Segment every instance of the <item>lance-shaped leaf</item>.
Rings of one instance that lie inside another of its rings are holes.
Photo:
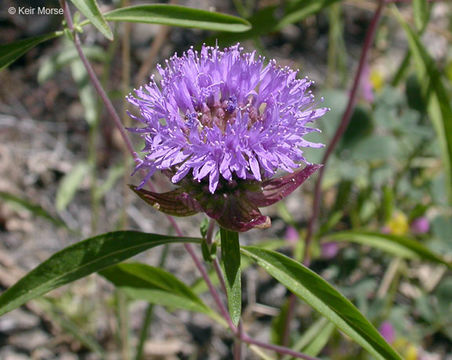
[[[43,42],[54,38],[63,34],[60,31],[29,38],[4,45],[0,45],[0,70],[4,69],[17,59],[23,55],[34,47]]]
[[[95,0],[71,0],[72,2],[83,15],[109,40],[113,40],[113,34],[108,24],[99,9],[97,4]]]
[[[147,5],[139,5],[120,8],[104,14],[105,18],[109,21],[119,21],[158,24],[164,25],[204,29],[214,31],[239,32],[248,30],[251,26],[249,22],[241,18],[225,14],[175,5],[159,4],[149,4]]]
[[[69,229],[68,225],[64,221],[58,217],[52,215],[39,205],[34,203],[27,199],[21,198],[11,194],[4,192],[0,191],[0,198],[7,203],[12,203],[10,204],[18,205],[29,211],[34,215],[45,219],[51,222],[55,225],[59,227],[63,227]]]
[[[224,266],[225,276],[225,282],[227,294],[229,311],[232,321],[236,326],[239,323],[241,314],[241,306],[242,302],[241,295],[241,278],[240,263],[241,257],[240,252],[239,237],[237,232],[224,229],[225,228],[220,228],[221,242],[221,253],[222,257],[221,259]]]
[[[195,200],[191,197],[181,188],[160,194],[142,189],[137,189],[139,188],[130,184],[130,187],[139,197],[159,211],[174,216],[184,217],[193,215],[202,210]]]
[[[149,302],[155,304],[210,314],[212,311],[190,288],[173,275],[162,269],[139,263],[122,263],[100,271],[100,274],[110,281],[117,287],[121,288],[130,298],[137,300],[144,300]]]
[[[272,276],[312,307],[318,311],[332,322],[341,330],[379,360],[401,360],[401,358],[384,339],[377,330],[359,311],[352,303],[321,277],[308,268],[284,255],[273,251],[248,246],[242,248],[242,253],[256,262],[268,272]]]
[[[317,171],[323,165],[315,164],[307,166],[301,170],[293,173],[290,173],[282,177],[267,180],[262,183],[262,194],[257,193],[250,194],[248,197],[256,206],[261,207],[269,206],[281,200],[289,195],[308,179],[311,175]]]
[[[382,250],[397,256],[408,259],[419,258],[426,261],[430,261],[439,264],[445,265],[452,270],[452,264],[444,259],[440,256],[432,252],[427,248],[416,240],[406,236],[395,235],[391,234],[384,234],[375,232],[361,231],[343,231],[327,235],[326,237],[327,241],[346,241],[358,243]]]
[[[0,315],[12,310],[30,300],[61,286],[118,263],[139,253],[159,245],[178,242],[199,242],[199,239],[143,233],[134,231],[119,231],[99,235],[74,244],[58,252],[32,270],[15,284],[0,295]]]

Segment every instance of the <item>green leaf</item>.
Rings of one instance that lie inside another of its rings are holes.
[[[113,40],[113,34],[108,24],[99,9],[97,4],[95,0],[71,0],[72,2],[83,15],[109,40]]]
[[[125,169],[124,165],[118,165],[111,167],[108,171],[108,173],[106,178],[96,189],[95,196],[99,199],[100,199],[104,196],[112,189],[115,184],[123,175],[125,171]]]
[[[139,263],[123,263],[107,268],[99,273],[122,290],[131,298],[137,300],[144,300],[154,304],[183,309],[210,314],[212,311],[190,288],[173,275],[162,269]]]
[[[105,358],[105,352],[100,344],[93,337],[88,334],[68,317],[64,315],[64,311],[62,311],[56,307],[54,303],[49,299],[42,298],[39,302],[39,306],[45,309],[47,315],[51,318],[53,322],[57,323],[63,330],[71,335],[87,348],[91,351],[99,355],[101,358]]]
[[[277,249],[286,247],[290,247],[287,241],[283,239],[272,239],[274,240],[263,241],[259,242],[259,247],[269,249]],[[191,286],[192,290],[197,294],[201,294],[208,291],[208,287],[205,281],[201,278],[198,278]],[[219,280],[214,270],[208,271],[208,275],[213,285],[219,285]],[[243,271],[251,265],[251,261],[246,257],[242,257],[240,265],[241,271]]]
[[[75,60],[79,58],[78,52],[74,46],[69,47],[71,48],[64,47],[61,52],[59,52],[45,59],[40,66],[37,77],[39,82],[43,83],[53,77],[57,71],[61,70],[65,66],[69,64]],[[83,51],[87,58],[91,60],[101,61],[105,61],[106,53],[101,47],[97,46],[82,46]]]
[[[288,298],[283,304],[280,308],[279,314],[272,319],[271,330],[271,339],[272,343],[279,345],[284,345],[284,337],[286,329],[287,321],[291,320],[287,318],[290,302],[290,298]],[[290,335],[289,338],[289,344],[290,346]]]
[[[452,112],[452,108],[449,95],[442,81],[440,72],[432,59],[416,34],[408,25],[398,11],[393,7],[395,13],[408,38],[409,46],[417,67],[418,76],[430,91],[430,95],[428,103],[428,113],[437,134],[442,154],[443,165],[446,176],[446,186],[449,202],[452,205]]]
[[[422,31],[426,25],[429,19],[429,10],[428,1],[426,0],[413,0],[413,10],[414,20],[416,27],[419,31]]]
[[[374,247],[400,257],[409,259],[418,258],[447,266],[447,267],[452,268],[451,264],[422,245],[422,244],[415,240],[406,236],[402,236],[372,232],[348,231],[344,231],[328,235],[325,241],[348,241]]]
[[[32,270],[15,284],[0,295],[0,315],[10,311],[39,296],[61,286],[113,265],[153,247],[164,244],[180,242],[199,242],[199,239],[193,238],[177,237],[155,234],[150,234],[132,231],[119,231],[99,235],[74,244],[58,252]]]
[[[214,31],[237,32],[242,32],[248,30],[251,26],[246,20],[233,16],[220,13],[197,9],[182,6],[161,4],[154,4],[150,5],[141,5],[119,8],[104,14],[106,20],[112,21],[147,23],[192,28],[196,28]]]
[[[339,0],[300,0],[293,3],[293,5],[285,8],[282,17],[280,15],[282,9],[280,5],[270,5],[261,9],[251,16],[248,20],[251,26],[247,31],[237,34],[220,33],[208,39],[206,43],[213,43],[217,40],[224,44],[230,44],[235,42],[257,37],[274,32],[279,31],[286,26],[295,22],[301,21],[307,17],[314,14]]]
[[[4,45],[0,45],[0,70],[2,70],[34,47],[43,42],[54,38],[58,36],[62,35],[62,32],[55,32],[21,40],[8,44]]]
[[[229,313],[234,324],[238,325],[241,314],[241,283],[240,260],[241,257],[240,252],[239,237],[237,232],[230,231],[220,227],[221,241],[221,254],[225,272],[225,280],[227,293]]]
[[[89,80],[88,74],[86,69],[83,63],[80,59],[74,59],[71,64],[71,72],[74,79],[77,85],[80,101],[84,109],[84,117],[89,126],[94,126],[96,123],[98,118],[97,103],[97,99],[94,88]]]
[[[359,311],[354,305],[322,278],[311,270],[282,254],[272,251],[249,246],[242,247],[242,253],[251,258],[267,271],[267,272],[291,291],[331,321],[342,331],[378,359],[385,360],[389,360],[394,359],[401,360],[401,357],[387,344],[383,338],[375,328]]]
[[[340,0],[299,0],[292,2],[293,5],[288,7],[285,15],[278,23],[275,29],[279,30],[288,25],[294,23],[298,22],[304,19],[309,16],[317,13],[327,7]]]
[[[349,123],[340,141],[340,145],[339,150],[349,149],[371,134],[374,128],[373,120],[369,111],[365,106],[357,105],[354,110]]]
[[[398,152],[398,144],[392,136],[386,135],[376,135],[371,137],[367,137],[358,142],[353,148],[353,152],[349,155],[353,160],[368,161],[385,160],[391,158]]]
[[[27,199],[20,198],[14,195],[4,192],[0,192],[0,198],[4,200],[5,202],[17,205],[29,211],[34,215],[45,219],[51,222],[55,225],[59,227],[63,227],[69,229],[68,225],[64,221],[57,217],[50,214],[44,209],[40,205],[33,203]]]
[[[313,323],[303,334],[292,347],[295,351],[303,352],[306,355],[317,356],[326,344],[334,330],[334,324],[330,322],[326,318],[322,317]],[[294,359],[289,356],[285,356],[282,360]]]
[[[81,162],[75,166],[70,172],[63,177],[57,191],[56,198],[56,207],[58,211],[63,211],[71,201],[75,195],[76,192],[85,178],[89,171],[90,167],[86,162]]]

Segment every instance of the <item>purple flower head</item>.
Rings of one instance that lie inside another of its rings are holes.
[[[428,232],[430,228],[430,224],[428,218],[424,216],[422,216],[413,220],[410,225],[411,231],[416,234],[424,234]]]
[[[232,198],[231,192],[250,193],[249,184],[269,182],[279,169],[292,173],[298,168],[300,162],[307,163],[303,156],[303,147],[321,147],[322,145],[306,141],[303,136],[318,129],[307,127],[309,123],[325,114],[328,108],[315,108],[314,98],[309,89],[312,82],[306,79],[296,79],[297,71],[279,67],[273,59],[265,66],[263,58],[255,56],[255,52],[244,54],[238,44],[222,51],[217,47],[203,46],[200,52],[190,49],[180,57],[176,55],[166,62],[166,67],[158,67],[161,78],[159,86],[152,76],[151,82],[128,96],[127,100],[138,108],[140,116],[132,116],[145,126],[131,130],[141,134],[145,141],[144,157],[136,169],[144,169],[147,174],[137,190],[159,169],[170,176],[172,182],[179,185],[200,204],[201,211],[207,212],[205,193]],[[218,216],[217,209],[212,213]],[[205,195],[201,200],[201,192]]]

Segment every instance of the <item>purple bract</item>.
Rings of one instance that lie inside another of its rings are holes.
[[[127,97],[128,101],[139,109],[139,116],[132,116],[145,126],[131,130],[141,134],[145,141],[144,157],[135,169],[144,169],[146,175],[137,190],[159,169],[170,176],[172,182],[181,186],[184,190],[178,190],[177,196],[199,205],[191,208],[192,212],[203,211],[215,218],[218,205],[210,212],[201,195],[208,193],[232,198],[231,192],[240,187],[241,194],[252,190],[240,186],[244,183],[252,184],[254,195],[249,195],[249,200],[253,201],[262,194],[262,188],[256,192],[256,183],[266,183],[271,189],[271,197],[279,199],[287,195],[287,184],[282,181],[269,183],[279,169],[291,173],[298,168],[300,162],[305,162],[302,147],[319,147],[323,145],[306,141],[302,136],[317,130],[306,125],[328,112],[328,108],[315,108],[314,98],[309,89],[312,83],[307,79],[296,79],[297,71],[277,66],[274,60],[265,65],[263,58],[255,56],[255,52],[245,54],[238,44],[222,51],[217,47],[203,46],[199,53],[191,48],[181,56],[174,56],[166,62],[166,67],[157,67],[161,77],[160,86],[152,76],[151,82]],[[281,196],[276,194],[279,186],[286,187]],[[306,174],[314,172],[316,168],[306,169]],[[260,201],[262,206],[273,201]],[[235,198],[234,202],[244,203]],[[285,181],[295,181],[284,177]]]

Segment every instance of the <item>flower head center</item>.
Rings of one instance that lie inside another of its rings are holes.
[[[248,120],[248,129],[255,123],[263,119],[266,106],[265,102],[258,108],[254,107],[251,96],[248,100],[246,104],[240,104],[234,94],[225,99],[214,102],[207,101],[195,107],[196,112],[188,112],[185,116],[185,120],[187,127],[191,129],[197,128],[200,133],[205,128],[213,128],[215,125],[224,134],[228,124],[234,124],[238,116],[242,117],[246,116]]]

